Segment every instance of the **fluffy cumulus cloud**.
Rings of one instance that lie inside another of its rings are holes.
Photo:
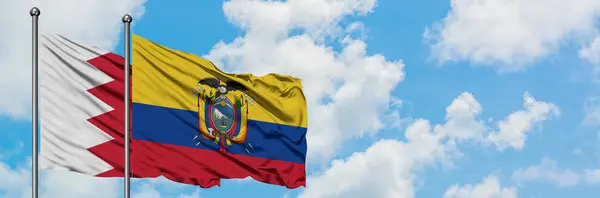
[[[501,187],[497,177],[490,175],[484,179],[481,183],[474,185],[469,184],[465,185],[454,185],[447,189],[444,195],[444,198],[517,198],[517,191],[515,187]]]
[[[34,5],[41,9],[40,24],[40,31],[59,33],[63,35],[89,45],[93,45],[107,49],[113,49],[117,44],[122,25],[121,19],[124,14],[130,13],[137,18],[143,14],[145,0],[115,0],[93,1],[63,0],[51,0],[47,1],[35,0],[24,0],[18,1],[0,0],[0,72],[0,95],[9,97],[0,97],[0,115],[7,115],[16,118],[28,118],[31,100],[31,18],[28,12]]]
[[[565,187],[577,185],[580,181],[580,175],[574,171],[567,169],[560,169],[557,165],[556,161],[545,158],[541,160],[540,164],[530,166],[524,169],[520,169],[516,170],[513,174],[512,178],[520,183],[529,182],[548,182],[553,184],[559,187]]]
[[[565,41],[574,37],[589,37],[594,31],[595,20],[600,16],[600,1],[594,0],[575,0],[571,1],[557,0],[451,0],[452,9],[445,18],[428,28],[425,34],[426,39],[430,39],[434,57],[440,61],[466,60],[485,65],[492,65],[502,71],[511,71],[523,69],[529,63],[552,53]],[[501,63],[499,64],[486,64],[488,63]]]
[[[433,128],[427,120],[417,120],[407,128],[406,133],[407,141],[385,140],[378,141],[364,152],[356,153],[344,160],[336,160],[332,162],[330,169],[326,171],[321,175],[309,179],[309,186],[300,197],[303,198],[340,197],[396,197],[414,197],[414,190],[413,188],[415,176],[412,171],[418,168],[432,163],[438,159],[443,158],[445,154],[443,145],[440,141],[443,136],[439,131],[433,131]]]
[[[483,120],[477,117],[482,113],[482,107],[477,101],[472,94],[466,92],[455,98],[451,105],[447,107],[446,123],[437,128],[443,130],[450,139],[450,143],[460,142],[464,140],[468,140],[485,145],[493,145],[499,150],[503,150],[507,148],[513,148],[517,150],[522,150],[524,146],[527,134],[534,130],[534,126],[540,126],[540,123],[553,117],[560,115],[560,109],[554,104],[542,101],[538,101],[527,92],[523,95],[523,109],[512,112],[494,125],[486,126]]]
[[[339,23],[344,17],[369,14],[376,5],[376,0],[338,0],[334,1],[310,0],[269,1],[233,0],[224,3],[223,8],[225,15],[231,22],[245,31],[245,35],[237,38],[229,43],[219,42],[206,57],[231,72],[250,72],[256,75],[261,75],[272,72],[301,77],[309,110],[308,140],[309,144],[309,161],[314,162],[329,159],[346,139],[372,134],[388,125],[386,113],[392,102],[391,92],[404,76],[404,64],[399,60],[389,60],[378,54],[367,54],[367,45],[364,40],[350,36],[352,32],[360,31],[362,26],[357,22],[344,27]],[[341,47],[332,47],[332,42]]]
[[[491,142],[495,144],[500,151],[508,147],[512,147],[518,150],[523,149],[526,137],[526,133],[530,132],[534,126],[538,126],[539,123],[553,117],[560,116],[560,109],[554,104],[536,100],[528,93],[524,93],[524,110],[519,110],[508,115],[505,119],[498,122],[497,124],[498,131],[489,135],[488,138]]]
[[[405,140],[381,140],[375,143],[365,151],[356,153],[346,159],[333,161],[328,170],[310,177],[308,188],[299,196],[312,198],[329,197],[391,197],[398,198],[415,196],[414,185],[418,177],[415,171],[436,164],[451,164],[454,157],[458,155],[457,145],[463,142],[472,141],[483,143],[490,141],[487,135],[497,133],[491,130],[494,126],[487,126],[477,118],[483,108],[471,93],[465,92],[455,98],[446,109],[445,123],[433,125],[427,120],[418,119],[408,126],[404,133]],[[469,186],[452,188],[446,196],[453,197],[480,197],[486,195],[493,195],[515,197],[515,191],[510,189],[500,189],[494,179],[487,178],[483,183],[475,187]],[[507,126],[500,124],[499,128],[506,127],[519,129],[523,135],[522,139],[525,140],[525,128],[521,122],[504,122],[517,126]],[[508,117],[514,116],[520,112],[532,112],[528,105],[532,100],[528,100],[529,95],[525,94],[525,110],[513,112]],[[536,119],[525,119],[526,122],[534,122]]]
[[[455,140],[459,141],[475,139],[481,139],[483,138],[482,134],[487,130],[485,126],[481,120],[477,120],[477,116],[482,113],[482,107],[472,94],[468,93],[464,93],[459,96],[453,100],[452,104],[446,108],[447,113],[446,116],[446,124],[439,128],[445,131],[448,137]]]

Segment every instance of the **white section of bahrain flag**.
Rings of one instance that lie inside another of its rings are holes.
[[[80,44],[58,35],[48,34],[41,34],[39,38],[39,103],[41,144],[40,159],[40,167],[44,169],[67,170],[90,175],[96,175],[111,170],[113,167],[92,153],[88,149],[113,139],[97,127],[86,120],[112,110],[112,108],[93,95],[88,92],[88,90],[112,81],[113,79],[86,61],[109,53],[109,51]]]

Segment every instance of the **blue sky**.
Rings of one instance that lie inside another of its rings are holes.
[[[59,23],[62,16],[48,16],[47,28],[121,54],[123,50],[120,17],[127,12],[134,13],[133,33],[169,47],[207,57],[227,71],[261,74],[274,71],[303,78],[309,103],[309,126],[308,187],[291,190],[248,180],[224,180],[220,188],[203,189],[158,179],[134,180],[133,195],[176,197],[183,194],[202,197],[429,197],[592,197],[600,193],[600,103],[592,101],[600,95],[597,78],[600,67],[600,4],[593,0],[552,1],[384,0],[353,0],[323,1],[319,0],[276,2],[238,0],[226,1],[149,1],[128,1],[127,6],[119,6],[118,2],[82,3],[82,9],[91,9],[80,20],[99,23],[92,29],[107,32],[91,33]],[[0,67],[24,76],[26,80],[0,81],[0,93],[7,99],[0,100],[0,177],[11,178],[14,182],[0,181],[0,195],[19,198],[28,186],[26,163],[31,154],[29,110],[29,70],[12,65],[28,66],[29,49],[0,47],[0,57],[19,54],[0,62]],[[26,26],[0,19],[0,45],[17,46],[8,36],[26,42],[29,31]],[[122,196],[121,180],[104,178],[99,184],[92,178],[61,173],[80,180],[82,185],[110,188],[104,196]],[[89,196],[84,191],[61,195],[58,189],[70,188],[42,179],[48,195],[67,197]],[[21,3],[0,2],[0,11],[20,9],[22,18],[33,2]],[[73,11],[45,3],[41,14],[63,11],[66,19]],[[54,173],[43,172],[42,177],[50,178]],[[57,1],[56,4],[77,4],[69,1]],[[25,16],[22,22],[29,24]]]

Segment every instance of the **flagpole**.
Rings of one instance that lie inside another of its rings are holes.
[[[125,146],[124,150],[125,154],[124,173],[124,192],[125,198],[130,198],[130,134],[130,72],[130,34],[130,26],[132,21],[132,17],[128,14],[123,16],[122,21],[124,24],[124,49],[125,47],[124,57],[125,61],[124,66],[124,82],[125,86],[124,95],[124,132],[124,138]]]
[[[33,7],[29,12],[32,19],[32,198],[38,198],[38,99],[37,101],[38,95],[38,22],[40,11],[37,7]]]

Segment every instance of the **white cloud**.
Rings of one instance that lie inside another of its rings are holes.
[[[411,116],[412,112],[411,106],[412,108],[412,102],[408,101],[404,101],[394,97],[391,97],[390,105],[384,120],[384,123],[387,123],[385,127],[390,130],[401,130],[405,129],[408,125],[414,121]]]
[[[584,105],[584,110],[585,116],[583,121],[582,124],[587,125],[600,125],[600,97],[588,97],[585,102]],[[598,53],[600,54],[600,50]]]
[[[554,116],[560,116],[560,109],[554,104],[541,101],[538,101],[526,92],[524,95],[524,110],[515,111],[508,115],[505,119],[497,122],[499,131],[491,134],[487,138],[496,145],[499,150],[503,150],[507,147],[512,147],[520,151],[524,146],[527,133],[531,131],[533,127],[546,120]]]
[[[122,25],[121,19],[124,14],[131,13],[137,20],[143,13],[145,0],[115,0],[93,1],[63,0],[51,0],[47,1],[33,0],[24,0],[18,1],[0,0],[0,71],[0,95],[5,96],[10,95],[11,97],[0,97],[0,115],[7,115],[17,119],[29,118],[29,111],[31,103],[31,18],[28,12],[34,5],[41,9],[40,24],[40,31],[55,32],[89,45],[93,45],[110,50],[116,46]]]
[[[444,157],[444,147],[440,141],[443,135],[435,133],[427,120],[417,120],[407,128],[406,133],[407,142],[392,140],[380,140],[374,144],[364,152],[356,153],[345,160],[334,160],[329,170],[318,176],[309,178],[309,185],[300,197],[320,198],[323,197],[383,197],[395,198],[406,197],[414,197],[413,183],[416,176],[411,172],[417,168],[431,163],[435,160]]]
[[[284,2],[280,1],[266,1],[240,0],[232,0],[225,3],[223,8],[228,19],[250,33],[259,33],[266,39],[287,37],[287,33],[294,28],[300,28],[314,36],[319,37],[329,34],[335,33],[340,30],[338,22],[345,16],[358,14],[364,15],[372,11],[376,4],[376,0],[338,0],[334,1],[314,0],[292,0]]]
[[[309,197],[313,198],[330,197],[414,197],[414,181],[416,177],[413,171],[420,168],[448,158],[452,153],[446,153],[447,148],[444,140],[447,134],[453,134],[443,125],[431,125],[428,120],[418,119],[407,127],[404,134],[406,141],[390,140],[381,140],[375,143],[364,152],[355,153],[347,159],[333,161],[330,168],[320,175],[309,177],[309,185],[300,197]],[[466,118],[474,115],[467,109],[475,109],[479,106],[470,93],[463,93],[455,99],[446,110],[447,124],[455,118]],[[464,129],[460,127],[455,128]]]
[[[141,179],[135,179],[135,182],[139,185],[137,189],[131,194],[132,198],[161,198],[166,197],[189,198],[200,198],[200,192],[199,187],[186,184],[178,183],[169,180],[161,176],[162,177],[157,178]],[[193,187],[197,190],[189,193],[185,193],[186,187]]]
[[[426,30],[425,37],[433,42],[431,47],[435,58],[442,62],[458,60],[469,60],[473,62],[495,67],[501,71],[513,71],[523,69],[527,63],[546,56],[557,50],[560,44],[571,37],[583,35],[587,37],[593,30],[595,21],[600,14],[600,1],[594,0],[576,0],[570,1],[556,0],[451,0],[452,9],[445,18]],[[486,64],[488,63],[501,63],[499,64]]]
[[[131,196],[133,198],[160,198],[161,196],[160,192],[152,185],[148,183],[144,183],[143,185],[142,183],[137,192],[132,193]]]
[[[42,198],[54,197],[69,198],[78,198],[82,197],[91,198],[115,198],[122,197],[122,178],[99,178],[72,172],[64,171],[50,171],[40,170],[39,187],[39,196]],[[31,197],[31,161],[30,159],[15,166],[10,166],[0,161],[0,197],[25,198]],[[166,179],[163,176],[155,179],[132,179],[132,198],[156,198],[167,197],[190,198],[200,198],[200,191],[198,188],[194,191],[189,193],[184,192],[184,187],[190,187],[190,185],[177,183]]]
[[[179,198],[201,198],[200,195],[200,190],[195,190],[194,192],[187,194],[182,194],[177,197]]]
[[[594,184],[599,184],[600,182],[600,169],[595,169],[597,170],[585,170],[584,175],[584,177],[587,183]]]
[[[169,198],[173,197],[182,198],[200,198],[200,192],[199,187],[194,191],[190,193],[182,193],[182,188],[190,185],[175,183],[172,181],[168,180],[163,177],[160,177],[156,179],[142,179],[137,181],[141,184],[139,186],[131,195],[132,198]]]
[[[77,173],[61,171],[40,171],[39,186],[39,193],[40,197],[51,197],[74,198],[84,197],[95,198],[101,198],[120,197],[117,179],[95,178]],[[31,197],[31,159],[12,167],[4,163],[0,162],[0,178],[4,178],[0,182],[0,194],[4,197]]]
[[[229,43],[218,43],[206,57],[227,70],[234,72],[250,72],[256,75],[261,75],[272,72],[295,76],[302,79],[309,109],[308,148],[309,162],[317,162],[329,159],[346,139],[372,134],[386,126],[389,116],[385,115],[392,98],[391,92],[404,76],[402,61],[389,61],[382,54],[367,55],[367,43],[359,38],[353,38],[349,36],[352,31],[362,31],[360,23],[353,23],[347,27],[342,27],[338,22],[343,18],[350,15],[361,15],[369,13],[376,5],[376,0],[343,0],[333,1],[311,0],[267,1],[233,0],[224,3],[223,7],[225,14],[230,21],[243,29],[246,33],[243,37],[239,37]],[[326,41],[337,42],[341,46],[340,50],[328,45]]]
[[[490,175],[484,179],[481,183],[474,185],[469,184],[462,186],[458,185],[454,185],[447,189],[444,195],[444,198],[517,198],[517,191],[515,187],[501,187],[496,176],[492,176]]]
[[[579,51],[579,57],[583,59],[589,61],[593,66],[593,72],[596,73],[600,72],[600,35],[598,36],[597,36],[593,39],[592,40],[589,45],[583,48]]]
[[[592,63],[596,64],[600,64],[600,36],[597,36],[596,38],[591,41],[590,45],[585,48],[581,49],[579,52],[580,57],[589,61]]]
[[[566,169],[562,170],[557,167],[556,161],[545,158],[537,165],[530,166],[524,169],[520,169],[516,170],[513,174],[513,179],[521,183],[523,182],[540,181],[553,183],[559,187],[565,187],[577,185],[580,181],[580,175],[572,170]]]
[[[483,109],[471,93],[465,92],[455,98],[446,109],[446,119],[445,123],[432,126],[427,120],[418,119],[407,127],[404,134],[407,141],[393,140],[381,140],[375,143],[365,151],[356,153],[344,160],[336,160],[331,163],[331,167],[322,173],[309,177],[308,186],[300,197],[309,197],[313,198],[326,197],[386,197],[403,198],[414,197],[414,183],[418,179],[415,171],[425,167],[434,165],[439,163],[444,164],[452,163],[452,159],[459,154],[455,143],[470,141],[477,141],[481,142],[487,140],[484,134],[490,127],[485,126],[477,117]],[[469,195],[467,191],[473,187],[462,190],[456,188],[457,195]],[[502,195],[511,195],[512,190],[496,190]],[[493,179],[484,181],[484,186],[493,185]]]
[[[44,171],[45,174],[41,174],[41,190],[40,197],[50,197],[73,198],[85,197],[88,198],[96,198],[119,197],[121,190],[118,179],[108,178],[96,178],[77,173],[57,171]]]
[[[20,164],[16,167],[12,167],[7,164],[0,162],[0,178],[2,178],[0,181],[0,196],[5,197],[25,197],[29,195],[30,187],[30,182],[28,178],[31,178],[31,171],[27,168],[27,164]]]
[[[453,141],[461,141],[466,140],[495,145],[499,150],[503,150],[509,147],[520,150],[524,147],[527,134],[531,131],[534,126],[540,126],[541,122],[555,116],[561,115],[558,107],[551,103],[536,100],[526,92],[523,97],[524,109],[512,112],[504,119],[497,122],[496,131],[490,126],[486,126],[484,121],[478,118],[483,109],[471,93],[464,93],[455,99],[451,105],[447,107],[446,123],[440,129],[444,130],[447,136]]]
[[[447,136],[458,141],[477,139],[482,139],[483,133],[487,130],[486,127],[481,120],[478,120],[477,117],[481,114],[482,110],[482,106],[478,102],[471,93],[465,92],[453,100],[452,104],[446,108],[446,124],[444,124],[443,128]]]

